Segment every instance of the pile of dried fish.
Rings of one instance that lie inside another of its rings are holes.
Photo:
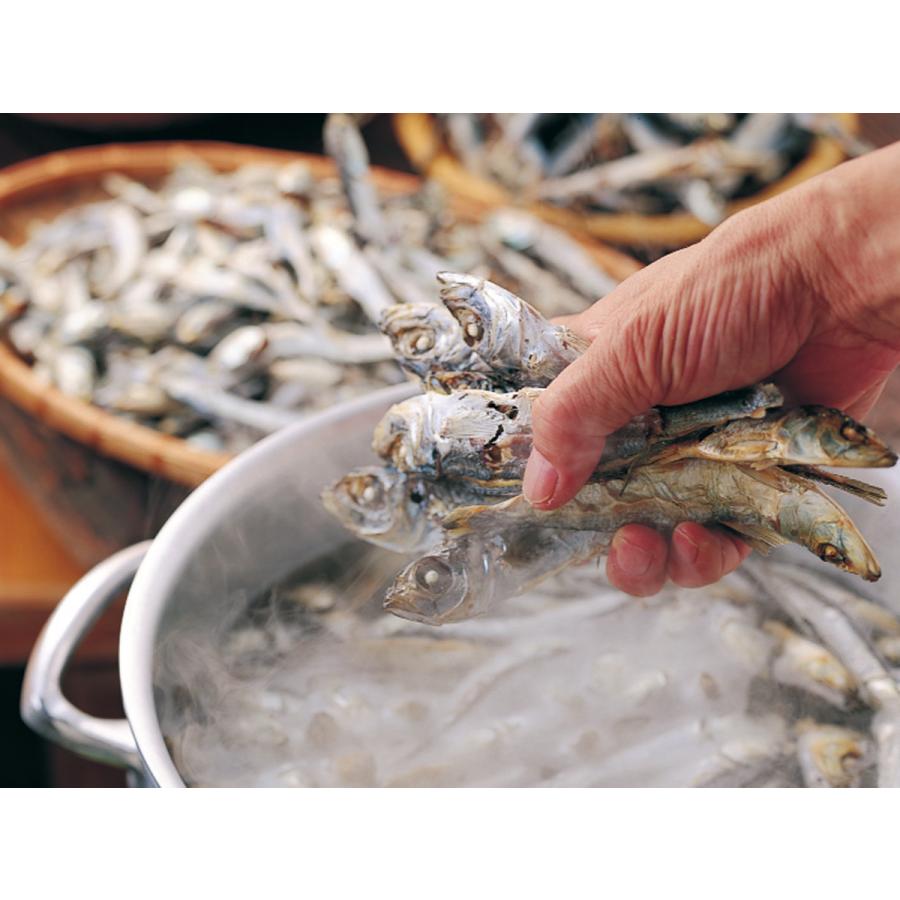
[[[522,212],[501,211],[479,224],[459,220],[436,185],[427,184],[412,194],[378,196],[370,176],[365,145],[351,117],[334,115],[326,123],[325,142],[341,178],[315,178],[306,164],[250,165],[222,175],[197,162],[183,163],[155,189],[114,174],[103,181],[110,198],[78,207],[37,228],[23,246],[14,249],[0,242],[0,328],[11,345],[47,381],[69,394],[207,449],[236,451],[308,412],[403,379],[387,339],[376,331],[383,312],[401,302],[427,305],[439,313],[431,285],[438,270],[460,268],[477,271],[529,293],[548,315],[577,312],[613,288],[616,282],[576,240]]]
[[[683,406],[652,409],[610,436],[592,480],[569,503],[552,512],[531,508],[519,491],[531,443],[531,409],[541,390],[584,350],[584,343],[561,326],[553,325],[516,295],[472,275],[440,274],[446,316],[387,313],[384,324],[402,363],[432,389],[390,408],[374,431],[373,448],[386,465],[353,471],[324,493],[325,506],[359,537],[399,551],[426,553],[397,576],[384,606],[400,616],[435,625],[468,619],[568,566],[594,558],[605,551],[617,528],[635,522],[670,529],[685,519],[730,528],[761,552],[792,541],[827,562],[872,582],[880,576],[878,561],[848,515],[819,485],[831,485],[879,505],[887,499],[881,489],[818,467],[882,467],[895,465],[897,456],[866,428],[839,411],[811,406],[785,410],[775,385],[757,385]]]
[[[479,175],[496,180],[520,195],[597,211],[661,214],[684,208],[709,225],[718,224],[724,216],[727,201],[754,193],[783,175],[807,153],[813,137],[821,135],[837,140],[847,155],[856,156],[872,148],[845,129],[839,118],[825,114],[753,114],[514,114],[496,115],[452,114],[438,117],[448,145],[466,168]]]

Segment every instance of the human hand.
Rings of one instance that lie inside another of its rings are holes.
[[[871,409],[900,356],[900,148],[899,143],[842,166],[791,191],[732,217],[699,244],[669,255],[636,274],[584,313],[565,320],[570,328],[592,343],[585,355],[564,371],[536,402],[533,415],[534,447],[522,485],[527,499],[537,508],[552,509],[573,498],[599,460],[606,436],[651,406],[686,403],[762,380],[775,380],[790,403],[813,403],[837,407],[860,419]],[[681,523],[669,542],[652,529],[632,524],[616,533],[607,562],[608,579],[624,591],[642,596],[657,592],[668,577],[681,586],[696,587],[714,582],[738,566],[750,551],[737,537],[692,523]]]

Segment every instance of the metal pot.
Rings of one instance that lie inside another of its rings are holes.
[[[155,705],[153,677],[155,652],[161,641],[188,616],[215,623],[262,585],[272,584],[348,537],[319,504],[321,487],[368,459],[372,429],[388,406],[415,392],[411,385],[400,385],[335,408],[275,434],[231,462],[193,492],[154,539],[115,554],[83,577],[59,604],[38,639],[27,668],[21,704],[23,719],[39,733],[84,756],[132,770],[132,782],[164,787],[185,787],[165,744]],[[83,713],[66,700],[60,689],[60,677],[78,644],[101,613],[132,579],[121,629],[119,653],[120,680],[127,720],[101,720]],[[883,579],[865,593],[899,611],[896,587],[900,582],[900,556],[894,551],[900,518],[897,505],[881,511],[849,497],[846,506],[872,544],[884,567]],[[900,494],[900,472],[885,470],[865,473],[866,479],[884,486],[895,498]],[[778,556],[820,568],[805,552],[793,547],[778,551]]]

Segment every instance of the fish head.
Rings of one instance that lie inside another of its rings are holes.
[[[471,275],[442,272],[437,276],[442,285],[440,293],[442,302],[459,324],[465,343],[472,348],[476,348],[481,344],[490,328],[491,312],[485,296],[485,287],[491,283]]]
[[[465,618],[464,610],[470,587],[467,570],[461,559],[452,559],[448,554],[435,554],[425,556],[411,563],[396,579],[385,598],[384,608],[399,617],[431,625],[439,625]]]
[[[834,518],[820,517],[812,524],[809,535],[809,547],[821,560],[836,566],[842,570],[859,576],[868,581],[877,581],[881,575],[880,566],[872,550],[848,517]]]
[[[432,430],[432,408],[437,394],[418,395],[391,407],[374,428],[372,447],[375,453],[402,471],[410,471],[429,466],[431,462]]]
[[[419,542],[426,523],[426,493],[420,479],[387,469],[372,466],[353,470],[322,492],[322,504],[349,530],[371,542],[390,549],[406,552]]]
[[[379,322],[379,328],[391,341],[397,355],[409,363],[409,367],[418,373],[420,368],[423,374],[436,361],[442,358],[442,353],[447,342],[446,333],[448,323],[455,331],[455,325],[444,309],[430,304],[419,303],[415,304],[399,304],[385,310]]]
[[[785,429],[790,436],[790,448],[800,453],[806,451],[812,453],[818,451],[824,459],[824,464],[851,467],[890,467],[897,463],[897,455],[880,439],[872,431],[839,410],[825,407],[812,406],[801,408],[792,412],[785,421]]]

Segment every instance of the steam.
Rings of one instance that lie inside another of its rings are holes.
[[[155,679],[160,720],[173,760],[187,783],[194,785],[301,786],[565,786],[801,784],[796,757],[796,724],[803,716],[838,724],[848,717],[813,693],[776,681],[771,672],[779,641],[761,626],[777,614],[750,581],[736,575],[705,591],[667,590],[651,600],[634,600],[606,586],[595,566],[571,569],[531,593],[511,601],[491,616],[437,629],[384,615],[380,607],[385,587],[398,566],[397,556],[354,545],[318,562],[245,604],[233,617],[211,630],[207,621],[174,628],[159,646]]]

